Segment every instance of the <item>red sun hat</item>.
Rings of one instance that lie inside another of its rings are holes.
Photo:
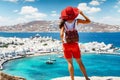
[[[67,6],[69,7],[67,7],[61,11],[61,15],[60,19],[68,20],[72,20],[76,18],[77,17],[79,13],[79,9],[75,7]]]

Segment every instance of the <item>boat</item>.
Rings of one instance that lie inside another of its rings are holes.
[[[46,64],[53,64],[54,62],[50,60],[46,61]]]

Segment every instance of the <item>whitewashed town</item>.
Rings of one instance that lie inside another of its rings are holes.
[[[9,37],[0,37],[0,69],[3,69],[3,66],[1,66],[5,63],[4,62],[11,60],[25,57],[36,56],[50,54],[56,53],[60,54],[61,53],[62,55],[63,51],[62,53],[62,48],[61,44],[62,45],[60,40],[53,39],[52,37],[42,37],[38,34],[37,34],[34,36],[29,38],[25,38]],[[113,54],[117,54],[117,51],[120,49],[113,46],[115,45],[111,44],[105,44],[104,42],[98,43],[100,42],[90,42],[88,43],[79,43],[80,48],[81,46],[81,51],[83,54],[86,53],[94,53],[99,54],[106,53]]]

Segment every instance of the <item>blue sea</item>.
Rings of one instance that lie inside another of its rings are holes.
[[[3,71],[5,72],[13,75],[25,77],[28,80],[50,80],[53,78],[60,77],[69,76],[69,73],[67,67],[67,63],[65,59],[63,58],[61,58],[57,57],[61,54],[57,54],[53,55],[48,55],[33,57],[25,58],[14,60],[8,61],[8,62],[4,64],[4,69]],[[88,76],[115,76],[120,77],[120,55],[102,54],[97,54],[93,53],[91,54],[87,53],[89,54],[82,54],[82,60],[86,68]],[[112,44],[116,47],[120,47],[120,32],[117,32],[113,33],[79,33],[80,37],[80,42],[83,43],[91,42],[95,41],[99,42],[103,42],[106,44]],[[5,37],[17,37],[24,38],[28,37],[35,36],[35,34],[41,34],[39,35],[43,37],[43,36],[47,37],[48,36],[53,38],[56,39],[60,40],[59,33],[57,32],[51,32],[53,33],[47,32],[38,33],[40,32],[31,33],[33,32],[21,33],[14,33],[4,32],[0,32],[0,36]],[[77,64],[73,58],[75,72],[75,76],[83,76]],[[46,64],[46,62],[50,57],[56,60],[55,62],[54,60],[54,64]]]
[[[103,33],[93,33],[85,32],[87,33],[83,32],[80,32],[79,34],[80,38],[79,36],[80,39],[79,39],[81,43],[91,42],[95,41],[100,42],[105,42],[105,44],[107,44],[111,43],[117,47],[120,47],[120,32],[115,32],[105,33],[107,32]],[[56,39],[60,40],[60,36],[59,38],[60,34],[61,33],[55,32],[50,33],[52,32],[23,32],[19,33],[19,32],[14,33],[13,31],[13,33],[9,32],[0,32],[0,37],[16,37],[25,38],[35,36],[36,34],[40,34],[40,36],[42,36],[43,38],[43,36],[47,37],[48,36],[54,38],[52,39]]]

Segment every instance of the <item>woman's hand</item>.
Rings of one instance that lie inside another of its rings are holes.
[[[81,23],[86,24],[91,22],[89,18],[86,16],[84,14],[81,10],[79,10],[79,14],[83,16],[85,19],[86,20],[78,19],[78,23]]]
[[[83,15],[83,12],[80,10],[79,9],[79,14]]]

